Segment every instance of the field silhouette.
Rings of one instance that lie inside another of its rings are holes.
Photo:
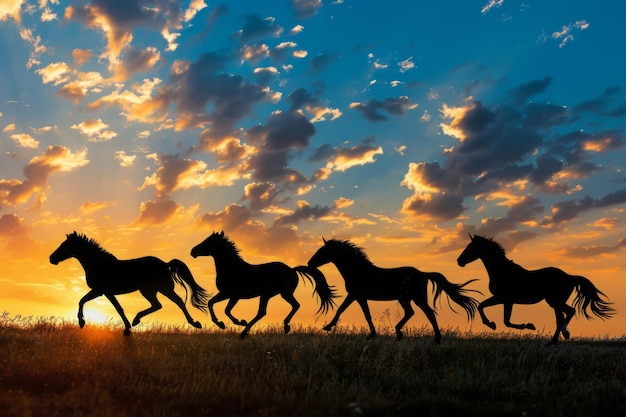
[[[118,324],[80,328],[76,324],[53,318],[40,319],[11,317],[6,313],[0,317],[0,346],[2,365],[0,376],[0,405],[3,416],[182,416],[439,416],[443,415],[510,416],[613,416],[626,414],[626,359],[623,340],[573,339],[556,347],[544,347],[544,335],[479,333],[469,336],[452,329],[442,329],[445,336],[441,344],[433,344],[431,328],[405,328],[405,339],[400,342],[383,328],[379,337],[369,340],[363,337],[361,329],[342,327],[330,334],[317,329],[294,327],[289,335],[283,334],[282,326],[259,328],[254,337],[241,340],[235,327],[222,331],[210,326],[202,330],[154,325],[125,337],[120,336]]]

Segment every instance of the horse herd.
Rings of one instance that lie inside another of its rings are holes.
[[[211,297],[194,279],[188,267],[177,258],[167,262],[152,256],[126,260],[120,260],[102,248],[96,241],[74,231],[49,257],[53,265],[70,258],[76,258],[84,269],[86,281],[90,291],[79,300],[78,319],[81,328],[85,325],[83,307],[86,302],[103,295],[112,303],[125,324],[124,334],[130,334],[131,325],[115,295],[138,291],[151,303],[150,307],[136,314],[131,326],[138,325],[143,317],[162,308],[156,294],[162,294],[178,305],[191,325],[199,329],[202,325],[193,319],[186,308],[186,302],[175,291],[175,283],[180,284],[191,292],[191,302],[194,307],[210,314],[212,321],[222,330],[226,325],[215,316],[214,303],[228,300],[224,313],[236,325],[244,327],[240,337],[245,337],[253,326],[265,315],[268,301],[278,294],[293,307],[283,322],[285,334],[290,331],[290,321],[301,306],[293,295],[300,278],[306,279],[313,284],[320,303],[318,313],[326,313],[335,307],[336,291],[327,282],[319,267],[332,262],[345,280],[346,295],[332,319],[323,329],[329,331],[336,325],[342,313],[355,301],[361,307],[370,330],[369,338],[376,335],[367,300],[397,300],[404,311],[404,315],[394,328],[399,341],[403,336],[402,329],[414,313],[411,301],[423,311],[433,328],[436,343],[440,342],[441,336],[434,309],[428,303],[428,282],[433,286],[433,307],[443,291],[451,301],[460,306],[471,320],[477,310],[484,325],[494,330],[497,325],[483,313],[486,307],[502,304],[504,308],[504,325],[517,329],[536,329],[532,323],[515,324],[510,322],[513,304],[534,304],[544,300],[555,310],[556,330],[548,344],[556,344],[561,334],[566,340],[570,336],[567,326],[576,312],[590,318],[590,313],[602,319],[610,319],[615,312],[603,293],[587,278],[568,274],[555,267],[528,270],[508,259],[502,246],[492,239],[477,235],[470,235],[470,242],[456,261],[461,267],[480,258],[488,272],[490,297],[480,303],[468,294],[479,291],[466,288],[474,279],[461,284],[451,283],[439,272],[423,272],[413,267],[382,268],[373,264],[363,250],[348,240],[335,239],[325,240],[323,245],[310,259],[306,265],[291,267],[281,262],[250,264],[242,258],[236,245],[221,232],[212,234],[191,250],[191,257],[212,256],[215,261],[217,294]],[[259,311],[249,322],[233,316],[232,311],[238,300],[259,297]],[[575,289],[576,294],[571,307],[566,303]]]

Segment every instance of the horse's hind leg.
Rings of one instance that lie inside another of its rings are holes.
[[[151,303],[150,307],[138,313],[133,320],[132,325],[134,327],[140,323],[141,318],[162,308],[162,304],[158,301],[156,291],[152,291],[140,290],[140,293]]]
[[[510,322],[511,314],[512,316],[513,304],[511,303],[503,303],[504,313],[504,322],[505,326],[512,328],[523,330],[525,329],[536,330],[534,324],[530,323],[515,324]]]
[[[187,309],[185,303],[181,298],[174,290],[173,288],[169,288],[165,290],[162,289],[161,292],[181,309],[185,316],[189,324],[196,328],[202,328],[202,327],[199,321],[196,321],[192,318]]]
[[[431,324],[433,328],[434,334],[435,335],[434,342],[435,344],[439,344],[441,340],[441,335],[436,318],[435,311],[428,305],[426,296],[418,298],[414,298],[413,300],[416,304],[424,313]]]
[[[289,314],[285,317],[284,322],[284,332],[287,334],[290,330],[290,325],[289,323],[300,307],[300,303],[296,300],[293,294],[286,293],[288,294],[281,294],[282,298],[286,300],[292,307],[292,309]]]
[[[397,340],[401,340],[403,338],[402,329],[409,319],[414,315],[414,311],[410,303],[412,302],[409,300],[403,299],[398,301],[404,310],[405,316],[396,324],[395,328]]]
[[[572,318],[574,317],[575,313],[575,309],[569,305],[565,304],[564,306],[565,312],[565,319],[562,326],[561,327],[561,332],[563,335],[564,339],[568,340],[570,337],[570,333],[567,328],[568,325]]]

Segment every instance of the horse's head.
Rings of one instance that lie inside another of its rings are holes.
[[[327,263],[331,262],[333,258],[332,241],[327,241],[323,238],[324,245],[318,249],[314,255],[310,258],[308,262],[308,266],[312,268],[317,268]]]
[[[469,236],[471,240],[470,242],[460,255],[457,260],[458,265],[462,267],[482,257],[486,248],[487,249],[486,245],[488,242],[492,242],[491,240],[481,236],[477,235],[470,235]]]
[[[199,256],[214,256],[217,250],[221,247],[223,243],[228,241],[224,235],[223,231],[220,233],[214,232],[202,242],[194,247],[191,251],[191,256],[195,258]]]
[[[49,259],[52,264],[56,265],[61,262],[72,257],[76,256],[77,252],[76,250],[77,244],[80,240],[79,235],[75,231],[71,234],[66,235],[66,240],[51,254]]]

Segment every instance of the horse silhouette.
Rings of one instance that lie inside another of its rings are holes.
[[[92,289],[79,300],[78,318],[80,327],[84,327],[83,307],[86,302],[103,295],[111,302],[122,319],[125,326],[124,335],[130,334],[131,325],[115,295],[138,291],[152,304],[149,308],[136,314],[131,326],[136,326],[143,317],[162,308],[156,294],[161,293],[171,300],[183,311],[188,323],[197,328],[201,328],[201,323],[193,320],[180,296],[174,291],[175,283],[191,290],[191,301],[193,306],[205,312],[208,295],[195,281],[190,271],[182,261],[174,259],[167,263],[158,258],[150,256],[126,260],[119,260],[113,255],[105,250],[95,241],[75,232],[66,235],[66,239],[50,256],[50,262],[55,265],[74,256],[84,269],[87,285]]]
[[[347,296],[338,308],[335,316],[323,329],[329,331],[336,325],[341,314],[355,301],[360,305],[370,329],[369,339],[376,335],[367,300],[388,301],[397,299],[404,311],[404,316],[395,326],[397,339],[401,340],[403,336],[402,328],[415,313],[411,305],[411,300],[423,311],[433,327],[436,343],[440,343],[441,337],[434,309],[429,306],[428,301],[427,285],[429,281],[433,283],[434,305],[444,290],[449,298],[465,310],[469,319],[473,318],[478,302],[465,294],[469,291],[463,287],[475,280],[472,280],[460,285],[449,282],[440,272],[423,272],[411,266],[392,268],[383,268],[375,266],[361,248],[347,240],[336,239],[324,240],[324,244],[308,261],[308,267],[317,268],[327,263],[334,263],[345,281]]]
[[[495,331],[497,325],[488,319],[483,311],[487,307],[503,304],[504,310],[504,324],[510,328],[535,330],[533,323],[514,324],[510,322],[513,304],[535,304],[544,300],[554,309],[556,318],[556,330],[548,345],[556,344],[561,333],[566,340],[571,336],[567,327],[577,308],[579,313],[590,319],[587,308],[591,309],[592,314],[604,320],[611,318],[615,311],[608,302],[599,297],[606,295],[597,289],[589,279],[579,276],[570,275],[555,267],[550,267],[534,270],[528,270],[508,259],[503,247],[491,238],[470,234],[471,241],[458,258],[457,262],[460,267],[481,258],[489,277],[489,289],[493,296],[479,303],[478,310],[484,324]],[[574,290],[578,293],[573,302],[575,308],[566,303]]]
[[[311,283],[315,282],[315,291],[319,297],[321,303],[318,312],[326,312],[334,307],[335,290],[329,287],[323,274],[319,270],[305,266],[290,267],[282,262],[273,262],[255,265],[248,263],[242,259],[235,244],[226,237],[223,232],[211,235],[191,250],[191,255],[195,258],[199,256],[213,256],[216,269],[216,286],[219,292],[208,301],[208,309],[214,323],[221,329],[225,329],[225,324],[216,317],[213,307],[219,301],[229,300],[225,309],[225,313],[235,325],[245,326],[240,338],[245,338],[252,326],[266,314],[267,304],[272,297],[279,295],[293,307],[284,320],[284,333],[290,333],[290,321],[300,307],[299,302],[294,298],[294,293],[299,281],[298,276],[308,279]],[[231,312],[233,308],[240,299],[248,299],[260,297],[259,308],[256,316],[249,322],[235,318]]]

